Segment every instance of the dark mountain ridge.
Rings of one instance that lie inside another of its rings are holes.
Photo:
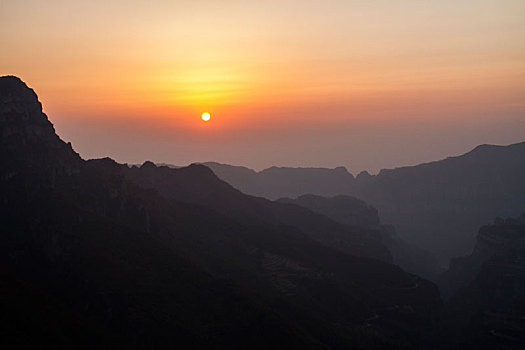
[[[174,346],[198,348],[267,348],[273,346],[292,348],[419,348],[433,342],[438,326],[441,303],[437,289],[433,284],[372,256],[388,260],[381,243],[373,238],[298,206],[276,203],[244,195],[219,179],[206,167],[196,165],[181,169],[159,168],[148,162],[139,168],[130,168],[108,159],[85,161],[56,135],[33,91],[16,77],[0,77],[0,209],[4,218],[0,244],[0,290],[3,313],[1,342],[27,348],[43,347],[72,348],[170,348]],[[298,227],[307,217],[312,227]],[[364,252],[363,257],[350,254],[351,250]]]

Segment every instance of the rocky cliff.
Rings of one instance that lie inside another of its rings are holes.
[[[473,349],[523,349],[525,345],[525,214],[519,218],[505,220],[498,218],[493,224],[482,227],[479,231],[476,247],[471,255],[453,261],[449,270],[443,277],[441,284],[445,292],[453,296],[446,302],[445,323],[445,331],[442,346],[450,348]]]

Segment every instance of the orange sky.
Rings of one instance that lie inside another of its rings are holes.
[[[85,157],[111,156],[122,162],[141,162],[147,159],[178,164],[213,160],[261,168],[272,165],[346,166],[353,172],[405,165],[460,153],[481,143],[511,143],[525,140],[525,2],[520,0],[362,1],[46,1],[0,0],[0,74],[16,74],[35,89],[57,131]],[[210,122],[202,123],[200,113],[207,111],[213,115]]]

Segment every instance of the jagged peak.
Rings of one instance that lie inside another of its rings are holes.
[[[88,163],[93,164],[100,165],[108,167],[117,168],[121,167],[121,164],[117,163],[116,161],[109,157],[105,157],[103,158],[91,159],[87,161]]]
[[[22,80],[22,79],[17,76],[13,75],[6,75],[4,76],[0,76],[0,87],[7,87],[5,86],[16,87],[18,84],[27,88],[27,85]]]
[[[216,177],[215,173],[207,166],[203,164],[199,163],[193,163],[186,167],[180,168],[180,170],[184,170],[184,169],[193,171],[197,171],[200,173],[206,173],[207,175],[211,175],[214,177]]]
[[[140,167],[140,169],[153,169],[158,167],[151,161],[145,161]]]
[[[70,174],[75,172],[82,160],[69,143],[64,142],[56,133],[52,124],[42,110],[42,105],[33,89],[29,88],[18,76],[1,76],[0,81],[0,130],[2,134],[0,146],[4,151],[4,155],[12,160],[1,166],[12,169],[7,171],[19,171],[23,169],[38,169],[39,172],[47,174],[49,179],[54,179],[56,174]]]
[[[369,179],[373,177],[368,171],[364,170],[357,175],[356,180],[362,180]]]
[[[505,146],[496,145],[486,144],[482,144],[475,147],[475,148],[464,154],[466,155],[479,153],[493,150],[498,149],[505,147]]]
[[[270,173],[278,171],[286,171],[301,172],[305,171],[320,172],[334,173],[334,174],[354,176],[343,166],[339,166],[334,168],[314,167],[290,167],[272,166],[261,171],[258,173]]]
[[[502,150],[507,149],[518,149],[525,148],[525,141],[521,142],[507,145],[500,145],[484,144],[476,146],[475,148],[468,152],[463,155],[464,156],[475,155],[483,153]]]
[[[18,77],[13,75],[0,76],[0,95],[7,95],[26,94],[30,94],[37,99],[36,92],[35,94],[34,90],[28,87],[27,84]]]

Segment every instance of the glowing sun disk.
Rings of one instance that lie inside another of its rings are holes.
[[[201,117],[203,121],[209,121],[211,117],[211,115],[210,114],[206,112],[207,113],[203,113]]]

